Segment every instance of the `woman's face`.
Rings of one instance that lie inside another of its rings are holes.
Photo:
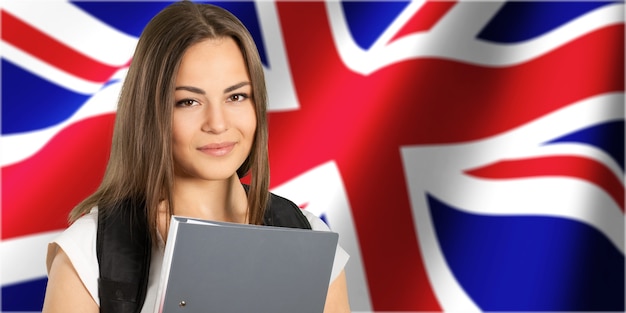
[[[256,128],[256,120],[251,83],[243,56],[238,46],[232,38],[222,38],[202,41],[189,47],[183,56],[175,81],[175,98],[172,129],[173,133],[173,154],[175,165],[175,175],[179,178],[185,178],[209,180],[224,180],[232,177],[250,153]]]

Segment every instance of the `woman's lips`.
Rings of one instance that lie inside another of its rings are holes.
[[[221,143],[215,143],[206,145],[199,148],[197,149],[204,153],[213,156],[223,156],[229,153],[234,148],[235,144],[234,142],[225,142]]]

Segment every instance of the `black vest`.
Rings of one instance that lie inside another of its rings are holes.
[[[145,300],[149,275],[152,244],[148,228],[144,204],[126,201],[118,205],[124,207],[112,211],[118,213],[109,215],[100,214],[105,210],[99,210],[96,249],[99,265],[100,277],[98,281],[98,290],[100,301],[100,312],[131,313],[139,313]],[[271,193],[264,217],[264,224],[271,226],[311,229],[311,226],[299,207],[289,200]]]

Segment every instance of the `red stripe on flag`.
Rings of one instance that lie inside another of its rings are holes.
[[[61,70],[83,79],[95,82],[107,82],[122,66],[109,66],[79,52],[29,25],[25,23],[6,11],[1,11],[2,39],[8,43],[39,59]]]
[[[455,1],[447,1],[443,2],[435,1],[427,1],[395,35],[391,41],[398,39],[410,34],[418,32],[426,31],[433,27],[456,3]]]
[[[2,168],[2,240],[48,231],[67,228],[67,215],[71,209],[95,190],[100,184],[109,155],[114,119],[114,113],[90,118],[67,127],[55,137],[35,155],[21,162]]]
[[[623,213],[624,209],[624,186],[611,170],[602,164],[594,160],[586,158],[573,156],[552,156],[550,157],[542,157],[527,159],[502,161],[482,167],[466,171],[467,174],[476,177],[494,179],[504,179],[523,178],[543,176],[554,176],[578,178],[592,183],[600,187],[607,192],[610,196],[619,206]]]

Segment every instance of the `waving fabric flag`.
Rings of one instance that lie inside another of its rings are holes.
[[[239,17],[250,30],[258,46],[268,78],[271,176],[271,189],[323,218],[340,236],[341,243],[352,257],[346,270],[351,304],[354,312],[475,311],[624,311],[624,5],[623,1],[521,2],[491,1],[366,1],[284,2],[218,2]],[[98,187],[108,156],[117,98],[142,27],[169,2],[88,2],[4,0],[1,10],[2,137],[2,199],[0,248],[2,312],[41,311],[46,282],[45,255],[47,242],[66,227],[69,210]]]

